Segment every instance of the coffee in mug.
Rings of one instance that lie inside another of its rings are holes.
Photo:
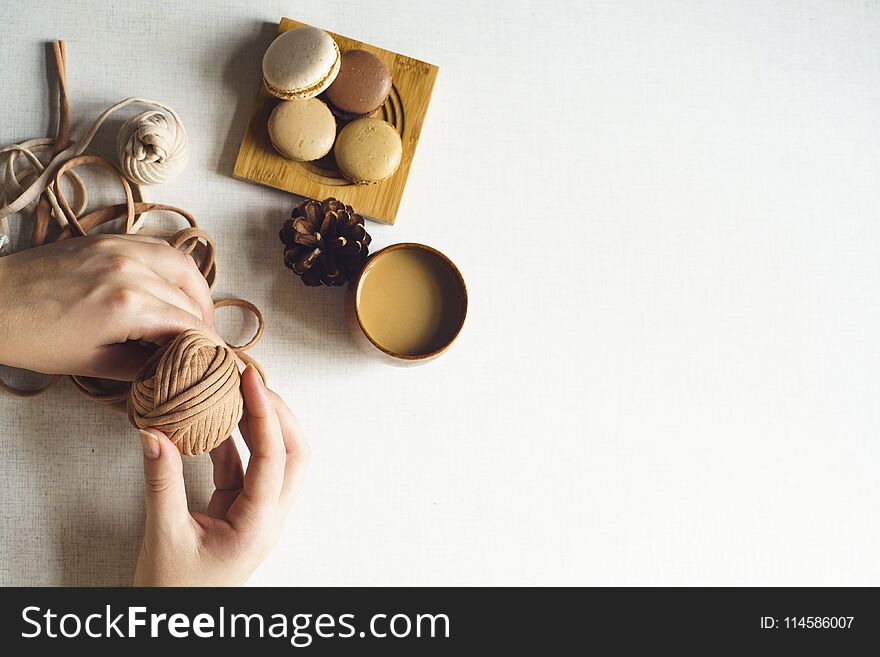
[[[350,298],[358,330],[374,347],[399,364],[412,364],[433,359],[448,348],[462,328],[467,308],[467,295],[465,283],[459,271],[447,257],[431,247],[414,243],[393,244],[369,257],[357,279],[351,283]]]

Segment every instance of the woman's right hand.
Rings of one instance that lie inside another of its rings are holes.
[[[244,470],[235,444],[230,437],[210,452],[216,489],[205,513],[192,513],[188,510],[181,456],[174,444],[161,431],[140,431],[144,457],[146,519],[144,537],[133,578],[135,586],[230,586],[243,584],[277,542],[288,513],[302,485],[310,456],[310,450],[298,421],[280,397],[266,387],[254,367],[249,365],[242,374],[241,387],[245,407],[240,429],[250,453],[248,468]]]
[[[213,334],[213,305],[208,286],[192,258],[159,239],[134,235],[97,235],[70,239],[0,257],[0,363],[49,374],[72,374],[130,381],[152,351],[140,342],[160,344],[191,327]]]

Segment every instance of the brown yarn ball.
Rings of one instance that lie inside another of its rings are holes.
[[[243,415],[243,399],[240,390],[240,378],[235,355],[232,349],[224,345],[218,345],[203,333],[195,330],[187,330],[155,353],[145,364],[133,381],[128,399],[128,415],[134,425],[141,429],[155,428],[163,431],[184,455],[196,455],[213,449],[229,437]]]

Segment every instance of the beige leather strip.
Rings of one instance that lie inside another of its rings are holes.
[[[0,378],[0,389],[15,396],[25,398],[34,397],[42,394],[54,385],[61,377],[58,375],[51,375],[44,385],[33,389],[20,389],[10,385]]]
[[[234,298],[230,298],[217,301],[214,305],[215,309],[226,307],[239,307],[250,311],[256,318],[258,325],[255,334],[251,340],[240,346],[231,346],[231,348],[238,352],[243,352],[251,348],[258,343],[263,334],[265,326],[265,322],[262,314],[258,308],[250,302],[242,299]]]
[[[81,224],[76,214],[71,208],[62,192],[60,184],[61,177],[68,171],[76,167],[84,165],[95,165],[114,173],[120,181],[125,197],[125,234],[132,233],[135,221],[134,200],[130,184],[112,162],[100,155],[80,155],[68,160],[58,167],[54,180],[54,190],[58,203],[74,233],[80,236],[84,236],[88,234]]]

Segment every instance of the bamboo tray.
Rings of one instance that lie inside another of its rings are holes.
[[[272,147],[267,132],[268,117],[278,100],[269,94],[261,84],[247,130],[240,146],[234,169],[235,177],[278,188],[302,196],[319,200],[331,196],[353,207],[358,213],[375,220],[390,224],[394,224],[439,68],[435,66],[340,35],[330,33],[342,51],[360,49],[375,53],[388,67],[394,81],[391,92],[385,103],[373,116],[384,119],[396,128],[402,138],[403,152],[401,164],[393,176],[382,182],[370,185],[352,185],[338,173],[332,153],[318,161],[305,163],[292,162],[281,157]],[[284,17],[279,24],[279,34],[306,24]]]

